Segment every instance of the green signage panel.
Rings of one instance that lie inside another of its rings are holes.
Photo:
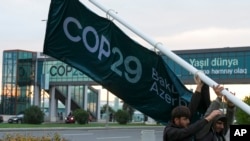
[[[250,47],[241,47],[237,48],[227,48],[198,50],[175,51],[175,53],[181,57],[192,65],[196,68],[203,71],[204,73],[214,80],[219,83],[229,84],[250,83],[250,63],[247,62],[250,60]],[[171,60],[167,57],[163,55],[164,56],[162,56],[166,63],[168,63],[169,67],[172,68],[183,82],[188,83],[194,83],[193,79],[193,75],[191,74],[176,63]]]

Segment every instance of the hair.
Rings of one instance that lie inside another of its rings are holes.
[[[225,115],[220,115],[216,117],[214,121],[215,124],[217,121],[221,121],[224,122],[225,126],[227,122],[227,119]]]
[[[190,118],[191,114],[190,109],[188,107],[184,106],[178,106],[173,109],[171,115],[173,121],[174,119],[175,118],[185,117]]]

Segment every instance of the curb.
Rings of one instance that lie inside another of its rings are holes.
[[[60,127],[46,128],[48,127],[42,128],[37,127],[31,128],[0,128],[0,132],[13,131],[42,131],[40,130],[50,131],[67,130],[101,130],[105,129],[105,130],[122,129],[135,129],[133,128],[141,129],[139,128],[143,129],[158,128],[162,128],[163,130],[164,126],[128,126],[130,127],[124,126],[117,126],[117,127],[112,126],[108,127],[110,126],[106,127]]]

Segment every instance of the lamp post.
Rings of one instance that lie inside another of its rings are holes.
[[[107,89],[107,98],[106,111],[106,122],[105,127],[108,127],[109,117],[109,91]]]
[[[41,86],[44,86],[40,88],[44,89],[42,91],[42,108],[44,113],[45,111],[45,93],[46,85],[45,87],[46,83],[45,85],[46,81],[45,83],[46,79],[45,81],[46,77],[45,79],[46,75],[45,77],[46,71],[46,67],[45,69],[46,65],[45,62],[46,64],[46,55],[44,55],[43,67],[43,71],[41,76],[43,77],[41,77],[42,83],[41,81]],[[40,21],[45,22],[47,23],[47,19],[43,19]]]

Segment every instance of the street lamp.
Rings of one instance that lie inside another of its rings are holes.
[[[106,111],[106,123],[105,127],[108,127],[109,117],[109,92],[106,88],[107,92],[107,98]]]
[[[47,61],[46,58],[47,57],[44,53],[43,69],[42,76],[41,74],[42,78],[41,76],[42,83],[41,81],[41,86],[44,86],[40,88],[44,89],[43,90],[42,95],[43,95],[42,100],[43,101],[42,104],[43,111],[45,111],[45,90],[48,90],[49,86],[49,76],[46,71],[46,64],[47,66],[46,61]],[[45,22],[47,23],[47,19],[43,19],[40,21]]]

